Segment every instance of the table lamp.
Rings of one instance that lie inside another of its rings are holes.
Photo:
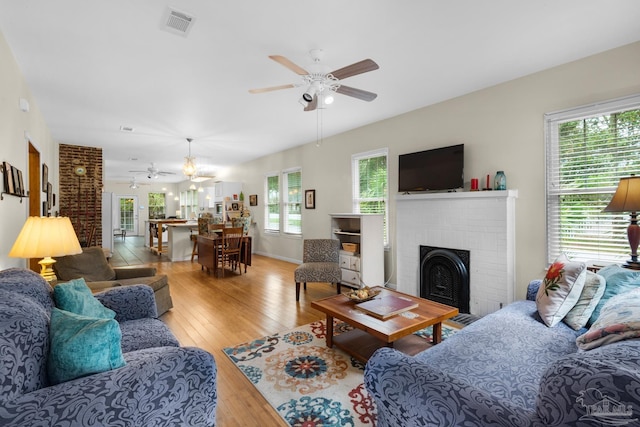
[[[44,258],[39,263],[41,267],[41,275],[48,281],[57,280],[52,266],[56,261],[50,257],[80,254],[82,250],[70,220],[66,217],[37,217],[33,216],[28,218],[9,253],[9,257],[28,258]]]
[[[604,210],[604,212],[630,212],[630,224],[627,229],[627,234],[629,243],[631,250],[631,259],[626,262],[623,267],[636,270],[640,270],[640,262],[638,262],[637,249],[640,242],[640,227],[637,222],[637,212],[640,211],[640,177],[632,176],[625,178],[621,178],[615,193],[610,202]]]

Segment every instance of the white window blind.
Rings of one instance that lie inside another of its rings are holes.
[[[362,153],[352,155],[353,205],[353,213],[375,213],[384,215],[383,220],[384,245],[388,246],[388,160],[388,148]]]
[[[625,98],[545,115],[546,147],[547,252],[547,261],[551,264],[559,254],[565,252],[571,258],[585,261],[618,262],[628,259],[630,251],[626,231],[629,221],[629,213],[606,213],[602,212],[609,202],[621,177],[640,174],[640,94]]]

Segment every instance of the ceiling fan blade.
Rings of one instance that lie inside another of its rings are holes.
[[[257,89],[253,89],[249,90],[250,93],[255,94],[268,92],[278,90],[284,89],[293,88],[296,86],[292,84],[286,84],[288,85],[283,85],[264,88]]]
[[[379,68],[378,64],[374,61],[370,59],[366,59],[361,61],[342,68],[334,71],[331,74],[336,78],[340,80],[356,75],[375,70]]]
[[[314,95],[313,99],[312,100],[304,109],[304,111],[312,111],[316,109],[318,100],[317,95]]]
[[[337,92],[342,94],[360,99],[364,101],[370,102],[377,98],[377,94],[363,90],[347,86],[341,85],[337,90]]]
[[[283,56],[279,55],[270,55],[269,58],[279,63],[292,71],[297,74],[304,76],[310,74],[306,70],[300,67],[288,59]]]

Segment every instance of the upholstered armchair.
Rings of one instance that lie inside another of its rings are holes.
[[[157,274],[156,267],[128,267],[112,268],[107,261],[102,248],[98,247],[83,248],[82,254],[57,257],[54,269],[59,282],[64,282],[82,277],[92,291],[97,292],[115,287],[142,284],[148,285],[153,289],[157,307],[158,315],[161,315],[173,307],[172,301],[169,289],[168,278],[165,274]]]
[[[328,282],[337,285],[337,292],[340,293],[341,269],[339,265],[339,259],[340,241],[332,239],[305,239],[303,242],[303,263],[297,267],[294,273],[296,285],[296,301],[299,301],[300,291],[300,284],[303,283],[306,291],[307,282]]]

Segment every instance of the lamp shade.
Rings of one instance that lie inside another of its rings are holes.
[[[606,212],[636,212],[640,211],[640,176],[630,176],[632,177],[621,178],[615,193],[610,202],[604,210]]]
[[[615,193],[609,204],[605,207],[604,212],[630,212],[630,223],[627,229],[627,235],[631,251],[631,259],[626,262],[623,267],[636,270],[640,270],[640,263],[638,260],[637,249],[640,243],[640,227],[637,221],[637,214],[640,210],[640,177],[632,176],[631,177],[621,178]]]
[[[28,258],[33,258],[52,257],[77,254],[82,252],[79,242],[69,218],[65,217],[37,217],[33,216],[28,218],[19,234],[17,239],[9,253],[9,257]]]

